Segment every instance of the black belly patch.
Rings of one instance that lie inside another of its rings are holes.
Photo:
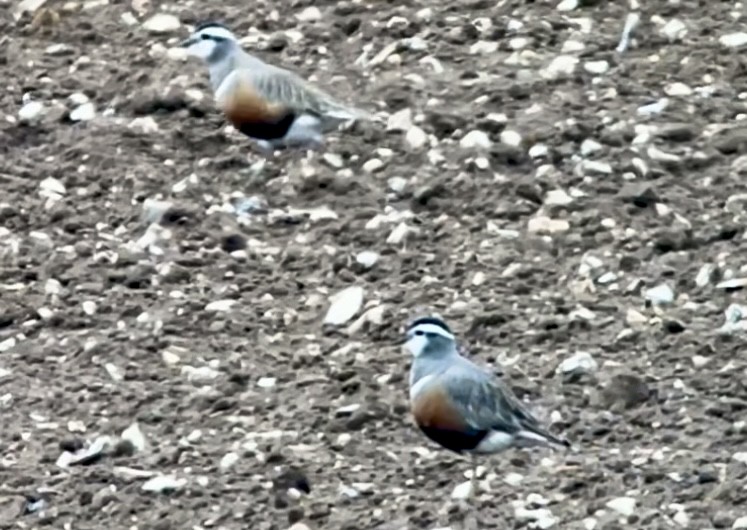
[[[489,432],[485,430],[477,430],[459,431],[430,427],[419,427],[428,438],[449,450],[459,453],[466,451],[473,451]]]
[[[269,121],[246,123],[242,124],[238,129],[242,133],[254,139],[270,141],[284,138],[295,120],[296,116],[294,112],[289,112],[278,119],[274,121]]]

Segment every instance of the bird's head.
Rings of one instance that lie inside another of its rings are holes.
[[[216,22],[207,22],[197,26],[192,35],[181,43],[182,48],[186,48],[189,55],[195,56],[208,62],[221,58],[225,53],[237,45],[238,41],[237,37],[224,25]]]
[[[454,335],[444,321],[437,317],[430,316],[416,319],[409,325],[406,334],[406,341],[405,346],[414,357],[439,357],[449,355],[456,352],[456,340]]]

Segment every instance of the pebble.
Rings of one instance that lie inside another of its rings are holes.
[[[18,113],[19,120],[26,122],[31,121],[40,116],[44,112],[45,108],[42,102],[36,101],[30,101],[21,107]]]
[[[507,129],[502,131],[500,135],[500,142],[505,145],[512,147],[519,147],[522,143],[523,140],[521,135],[517,132],[513,130]]]
[[[373,158],[365,162],[362,167],[363,171],[369,174],[372,174],[377,172],[384,168],[385,164],[382,160],[377,158]]]
[[[304,8],[301,12],[296,14],[295,18],[301,22],[313,22],[321,20],[323,15],[320,9],[314,6]]]
[[[743,529],[741,530],[747,529],[747,516],[742,516],[735,520],[733,524],[732,525],[732,529]]]
[[[95,302],[91,301],[83,301],[82,306],[83,312],[87,315],[91,316],[95,314],[97,309],[97,306]]]
[[[135,118],[128,124],[128,128],[131,129],[137,130],[145,134],[149,134],[154,133],[159,131],[159,127],[157,123],[153,117],[149,116]]]
[[[527,226],[528,232],[538,234],[543,233],[550,234],[566,232],[570,229],[570,225],[568,221],[560,219],[552,219],[546,216],[539,216],[529,220]]]
[[[473,493],[472,489],[472,485],[471,481],[467,481],[462,483],[455,486],[451,494],[451,498],[455,500],[464,500],[470,497]]]
[[[546,195],[544,200],[544,204],[547,205],[566,206],[572,203],[574,199],[566,192],[563,190],[557,189],[559,190],[550,190]]]
[[[579,0],[562,0],[556,7],[557,11],[565,12],[575,10],[579,4]]]
[[[561,362],[557,369],[557,372],[569,375],[580,375],[593,373],[597,370],[598,364],[588,352],[577,352],[577,353]]]
[[[469,49],[469,53],[473,55],[487,55],[496,53],[498,49],[498,42],[494,41],[486,41],[480,40],[471,45]]]
[[[707,286],[711,281],[711,279],[715,270],[715,266],[712,264],[705,264],[700,267],[695,279],[696,286],[701,288]]]
[[[618,497],[607,502],[606,507],[617,512],[622,515],[628,517],[635,513],[637,501],[631,497]]]
[[[428,137],[426,133],[420,127],[416,126],[412,126],[407,132],[405,136],[405,140],[409,147],[416,150],[421,148],[425,146],[428,142]]]
[[[585,175],[607,175],[612,174],[613,170],[611,165],[608,163],[600,161],[585,160],[582,161],[580,166]]]
[[[69,116],[70,120],[75,122],[90,121],[95,117],[96,113],[94,104],[89,102],[90,103],[85,103],[77,107],[71,111]]]
[[[667,38],[670,42],[674,42],[683,39],[687,32],[687,26],[679,19],[674,18],[670,20],[660,28],[660,34]]]
[[[602,144],[592,139],[588,138],[581,143],[580,152],[582,156],[586,157],[594,153],[601,151],[603,148]]]
[[[747,278],[733,278],[718,283],[715,288],[728,290],[739,289],[744,288],[747,284]]]
[[[160,475],[155,477],[154,477],[144,483],[140,488],[144,491],[159,493],[165,493],[175,491],[186,485],[187,481],[185,478],[179,479],[172,475]]]
[[[287,529],[289,530],[312,530],[305,524],[300,522],[296,522],[292,526]]]
[[[579,58],[571,55],[559,55],[554,58],[542,73],[543,77],[547,79],[557,79],[571,75],[575,70],[579,62]]]
[[[0,353],[6,352],[10,350],[15,346],[17,342],[15,338],[14,337],[10,337],[10,338],[4,340],[0,342]]]
[[[402,222],[395,227],[388,236],[386,240],[387,244],[399,244],[403,242],[411,232],[412,233],[418,232],[416,228],[413,228],[406,224],[407,223]]]
[[[668,84],[664,89],[664,93],[668,96],[673,97],[683,97],[692,95],[694,91],[691,87],[681,82],[676,82]]]
[[[236,300],[230,299],[226,299],[222,300],[219,300],[209,303],[205,306],[205,310],[211,312],[225,312],[230,311],[232,307],[236,304]]]
[[[393,131],[404,132],[409,130],[413,126],[412,119],[412,112],[410,108],[405,108],[390,115],[387,121],[387,131]]]
[[[664,305],[674,303],[674,290],[666,284],[661,284],[646,290],[643,296],[654,305]]]
[[[262,377],[258,380],[257,385],[261,388],[271,388],[275,386],[276,384],[277,379],[273,377]]]
[[[240,458],[238,454],[234,452],[229,452],[222,457],[219,464],[220,471],[226,471],[232,467],[238,462]]]
[[[372,251],[362,251],[357,254],[355,259],[357,263],[365,268],[370,269],[376,264],[379,259],[379,253]]]
[[[592,74],[600,75],[604,74],[609,71],[610,65],[606,60],[600,60],[596,61],[588,61],[584,63],[584,70]]]
[[[143,28],[152,33],[156,34],[160,34],[173,32],[180,28],[181,24],[179,20],[176,16],[164,13],[157,13],[143,23]]]
[[[323,320],[324,324],[336,326],[344,324],[354,317],[359,312],[362,307],[364,298],[364,289],[359,286],[351,286],[337,293],[330,298],[331,304]]]
[[[135,422],[122,432],[121,439],[129,442],[136,451],[140,452],[144,450],[146,446],[146,439],[140,428],[138,423]]]
[[[492,142],[489,137],[488,134],[480,130],[474,130],[469,132],[460,139],[460,146],[464,149],[488,149],[492,146]]]
[[[726,47],[735,48],[742,47],[747,45],[747,33],[743,32],[738,32],[722,35],[719,39],[720,44]]]

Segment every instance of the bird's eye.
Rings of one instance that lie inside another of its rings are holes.
[[[421,330],[416,330],[414,334],[417,336],[424,336],[425,334],[425,332]]]
[[[209,40],[211,38],[210,36],[206,34],[202,34],[201,37],[202,40]]]

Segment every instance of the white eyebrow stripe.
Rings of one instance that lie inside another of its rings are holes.
[[[209,27],[202,30],[197,33],[213,36],[217,38],[232,40],[236,40],[235,35],[227,29],[219,27]]]
[[[454,336],[443,328],[434,324],[419,324],[413,328],[412,327],[413,331],[421,331],[427,334],[435,334],[451,340],[455,340]]]

